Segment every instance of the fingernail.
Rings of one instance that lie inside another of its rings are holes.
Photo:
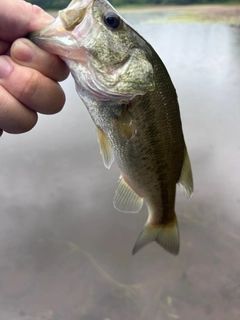
[[[12,70],[12,65],[8,57],[4,56],[0,56],[0,79],[6,78],[11,72]]]
[[[16,41],[13,46],[12,50],[11,51],[11,55],[16,59],[20,61],[27,62],[31,62],[33,59],[35,55],[35,53],[29,45],[22,41]]]

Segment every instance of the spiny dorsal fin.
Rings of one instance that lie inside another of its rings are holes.
[[[180,177],[178,183],[180,187],[183,191],[185,195],[187,198],[191,198],[193,193],[193,180],[191,166],[190,161],[186,147],[185,145],[184,152],[184,158],[181,172]]]
[[[100,152],[102,156],[105,167],[109,169],[111,166],[114,160],[114,154],[109,142],[104,132],[98,127],[97,128],[97,132],[98,140],[100,148]]]
[[[132,253],[133,255],[146,245],[151,242],[155,241],[167,251],[173,254],[173,255],[177,255],[179,252],[179,234],[176,216],[175,214],[174,220],[170,223],[166,225],[153,226],[151,225],[147,222],[144,227],[139,236],[135,244]]]
[[[127,184],[122,177],[123,176],[120,176],[118,185],[113,202],[115,208],[120,211],[126,212],[130,212],[134,213],[138,212],[142,208],[143,202],[143,198],[139,197]]]

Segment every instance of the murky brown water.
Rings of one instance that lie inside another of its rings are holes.
[[[181,192],[177,193],[176,211],[178,216],[181,238],[181,249],[179,257],[173,257],[155,244],[150,244],[132,258],[131,249],[147,217],[146,208],[134,215],[118,212],[113,208],[112,201],[119,174],[116,164],[110,171],[104,168],[97,143],[94,126],[85,108],[75,93],[73,81],[69,79],[62,84],[68,97],[66,107],[60,114],[53,116],[40,116],[39,123],[32,132],[19,136],[3,135],[1,139],[0,182],[0,316],[1,320],[156,320],[169,319],[200,320],[238,320],[240,316],[240,111],[240,31],[229,26],[214,24],[159,24],[147,23],[149,16],[127,16],[137,28],[154,46],[167,66],[178,92],[185,135],[194,173],[195,193],[191,201],[186,200]]]

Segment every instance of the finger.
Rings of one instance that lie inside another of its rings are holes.
[[[48,24],[53,20],[53,17],[48,14],[43,10],[39,7],[31,4],[25,1],[21,1],[17,0],[13,1],[6,1],[0,0],[0,39],[11,42],[18,38],[23,36],[32,31],[39,29]]]
[[[28,33],[42,28],[48,24],[50,24],[54,19],[54,17],[45,11],[40,7],[36,5],[31,5],[31,11],[29,14],[29,22],[27,32]]]
[[[3,76],[0,80],[0,84],[11,94],[24,105],[33,110],[45,114],[53,114],[59,112],[62,108],[65,102],[65,95],[62,89],[58,83],[46,77],[40,73],[36,70],[27,67],[21,66],[13,62],[10,57],[6,56],[0,56],[0,77]]]
[[[10,53],[13,60],[20,65],[35,69],[46,76],[54,80],[59,81],[65,80],[69,74],[69,70],[65,63],[57,56],[44,51],[31,42],[30,40],[26,39],[18,39],[12,45]]]
[[[5,54],[7,52],[11,45],[9,42],[4,41],[0,40],[0,55]]]
[[[26,132],[33,128],[37,121],[37,113],[27,108],[20,102],[16,99],[6,90],[0,86],[0,97],[1,95],[0,104],[0,137],[3,131],[3,130],[9,133],[21,133]]]

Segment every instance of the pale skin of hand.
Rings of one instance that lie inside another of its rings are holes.
[[[65,95],[58,82],[67,78],[69,71],[64,62],[58,57],[42,50],[35,45],[30,40],[23,38],[30,32],[39,29],[52,22],[53,18],[40,8],[22,0],[0,0],[0,137],[3,131],[10,133],[22,133],[31,130],[37,122],[37,113],[52,114],[59,112],[62,108],[65,102]]]

